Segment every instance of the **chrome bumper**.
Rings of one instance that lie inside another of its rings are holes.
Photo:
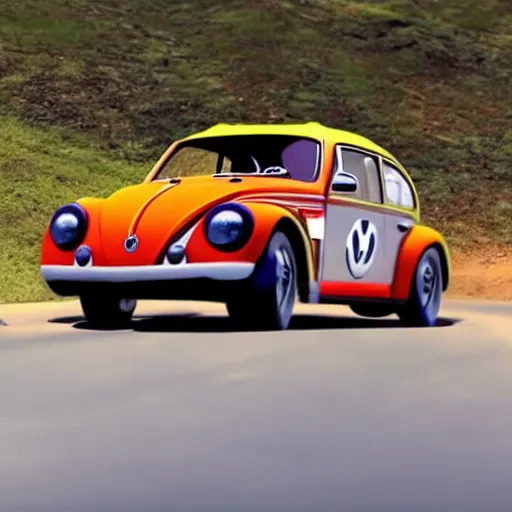
[[[218,263],[188,263],[181,265],[161,265],[139,266],[107,267],[83,267],[67,265],[41,265],[41,274],[46,282],[58,281],[79,282],[101,282],[124,283],[151,281],[166,281],[188,279],[210,279],[222,281],[233,281],[247,279],[254,270],[254,263],[228,262]]]

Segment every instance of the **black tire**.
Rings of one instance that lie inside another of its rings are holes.
[[[226,308],[229,316],[238,326],[252,327],[256,325],[257,321],[255,318],[257,315],[257,305],[245,302],[247,291],[246,289],[241,289],[240,293],[245,299],[241,299],[236,293],[231,297],[229,297],[226,303]]]
[[[443,275],[441,261],[439,253],[436,248],[431,247],[424,252],[418,262],[412,279],[410,293],[407,302],[398,309],[397,313],[401,321],[406,325],[414,327],[428,327],[435,326],[436,324],[441,304]]]
[[[381,318],[392,315],[396,312],[396,307],[385,304],[380,304],[366,303],[360,302],[362,303],[357,303],[349,304],[350,309],[356,314],[363,317],[374,318]]]
[[[227,301],[227,310],[233,321],[245,327],[256,328],[266,330],[283,330],[288,328],[292,316],[297,294],[297,267],[293,248],[286,235],[280,231],[275,231],[263,255],[257,263],[253,274],[246,285],[236,294]]]
[[[100,297],[86,295],[88,296],[80,296],[80,301],[84,315],[88,323],[93,327],[108,328],[117,328],[129,325],[136,307],[136,301],[114,297]]]

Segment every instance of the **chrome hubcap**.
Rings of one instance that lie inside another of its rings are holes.
[[[425,308],[437,306],[437,291],[439,284],[439,277],[435,263],[429,258],[421,264],[420,273],[420,282],[418,288],[419,288],[421,305]]]
[[[281,247],[277,249],[275,254],[277,263],[276,267],[277,279],[276,289],[278,306],[280,308],[288,301],[293,289],[294,279],[295,279],[293,266],[291,258],[286,248]]]
[[[431,265],[430,261],[426,261],[423,265],[421,269],[421,278],[422,282],[421,293],[421,305],[425,307],[432,299],[432,295],[434,291],[435,283],[435,272]]]

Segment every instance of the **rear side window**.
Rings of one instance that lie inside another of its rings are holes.
[[[395,206],[412,209],[415,207],[414,196],[413,192],[409,184],[403,175],[398,169],[386,162],[383,162],[383,168],[385,183],[385,187],[387,202]]]

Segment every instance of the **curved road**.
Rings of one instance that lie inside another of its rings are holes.
[[[10,325],[0,327],[0,511],[5,512],[153,512],[250,511],[331,512],[510,512],[512,505],[512,304],[445,301],[439,327],[428,329],[404,329],[392,318],[375,321],[356,318],[345,307],[299,306],[290,331],[276,333],[232,331],[222,305],[141,303],[131,330],[106,332],[88,330],[76,302],[27,306],[0,306],[0,317]]]

